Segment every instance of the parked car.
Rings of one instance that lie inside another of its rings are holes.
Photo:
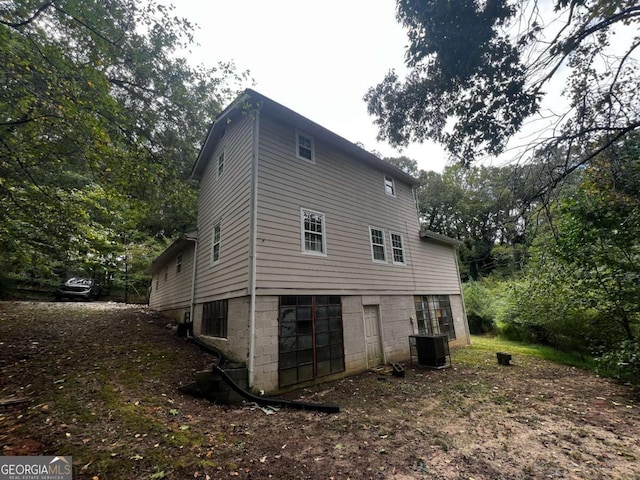
[[[100,283],[92,279],[76,277],[72,277],[62,284],[56,292],[56,300],[58,301],[64,298],[90,300],[99,299],[103,290]]]

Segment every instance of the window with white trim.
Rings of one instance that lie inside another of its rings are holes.
[[[326,255],[326,243],[325,220],[324,214],[316,211],[301,209],[301,225],[302,247],[302,252],[305,253],[319,255]]]
[[[182,253],[181,253],[177,255],[176,260],[176,273],[180,273],[182,271],[183,255]]]
[[[369,226],[371,246],[372,260],[375,262],[386,262],[386,250],[384,234],[384,230],[380,228]]]
[[[403,242],[403,238],[401,234],[390,232],[391,243],[392,251],[392,259],[394,264],[405,264],[405,260]]]
[[[211,261],[211,265],[218,263],[220,259],[221,237],[221,227],[220,222],[214,226],[212,233],[212,238]]]
[[[223,150],[218,157],[217,166],[217,176],[218,178],[222,176],[224,172],[224,152]]]
[[[296,151],[297,157],[309,162],[315,163],[314,146],[314,141],[312,137],[306,134],[296,130]]]
[[[395,197],[396,193],[395,192],[395,183],[393,177],[390,176],[386,174],[384,176],[384,183],[385,193],[388,195]]]

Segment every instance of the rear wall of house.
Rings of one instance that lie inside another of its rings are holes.
[[[395,196],[386,195],[383,172],[350,157],[318,138],[314,138],[315,163],[304,161],[296,156],[296,128],[261,115],[260,124],[258,205],[257,286],[259,294],[278,294],[285,289],[291,293],[320,290],[337,294],[460,294],[455,249],[449,245],[438,244],[420,239],[416,210],[411,186],[395,179]],[[325,218],[326,257],[302,253],[301,208],[321,212]],[[384,229],[387,258],[385,264],[372,261],[369,226]],[[390,232],[401,234],[403,238],[405,265],[392,263]]]

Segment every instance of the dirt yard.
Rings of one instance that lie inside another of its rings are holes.
[[[454,351],[452,369],[434,371],[407,366],[405,379],[391,376],[389,368],[292,392],[285,398],[340,404],[339,415],[283,409],[273,410],[250,404],[222,406],[178,392],[177,386],[193,381],[195,372],[209,367],[214,359],[166,328],[168,320],[142,307],[112,304],[0,302],[0,403],[0,455],[72,455],[77,479],[211,479],[215,478],[272,479],[640,479],[640,409],[629,389],[580,370],[552,364],[532,357],[514,356],[513,366],[498,366],[494,353],[471,347]]]

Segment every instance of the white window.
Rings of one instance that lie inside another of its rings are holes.
[[[314,141],[312,137],[299,131],[296,131],[296,151],[297,157],[309,162],[315,163],[314,152]]]
[[[217,165],[217,174],[218,178],[221,177],[224,171],[224,151],[219,155]]]
[[[384,177],[384,183],[385,193],[388,195],[395,197],[395,186],[393,177],[390,176],[385,174]]]
[[[319,212],[303,209],[301,209],[301,233],[302,253],[318,255],[326,255],[326,238],[324,214]]]
[[[369,226],[371,244],[372,260],[375,262],[386,262],[386,251],[384,234],[384,230],[380,228]]]
[[[211,260],[211,264],[215,264],[219,262],[220,258],[221,236],[221,227],[220,222],[214,226],[212,234],[212,241]]]
[[[403,238],[401,234],[390,232],[391,243],[392,249],[392,258],[394,264],[405,264],[405,260],[403,244]]]

